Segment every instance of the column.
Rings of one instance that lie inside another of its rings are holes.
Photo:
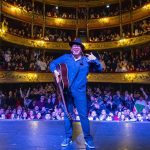
[[[120,18],[119,16],[120,20],[120,38],[122,38],[123,37],[122,32],[123,31],[122,28],[122,5],[121,0],[119,0],[119,11],[120,13],[119,14]]]
[[[42,32],[43,30],[42,36],[44,40],[45,31],[45,28],[46,18],[45,5],[45,0],[43,0],[43,29]]]
[[[34,36],[33,34],[34,26],[34,0],[32,0],[32,17],[31,30],[31,38],[35,37]]]

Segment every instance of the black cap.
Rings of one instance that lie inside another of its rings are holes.
[[[80,38],[76,38],[74,41],[70,42],[69,41],[69,45],[72,47],[74,45],[80,45],[82,50],[86,49],[85,48],[83,44],[82,43]]]

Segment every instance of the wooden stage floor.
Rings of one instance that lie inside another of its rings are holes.
[[[76,122],[74,125],[73,143],[66,148],[62,148],[60,145],[63,139],[64,135],[64,121],[14,121],[8,120],[4,121],[0,120],[0,150],[82,150],[89,149],[84,145],[84,141],[80,123]],[[121,122],[96,122],[91,122],[91,132],[94,139],[95,147],[96,145],[96,150],[150,150],[150,123],[146,122],[141,123]]]

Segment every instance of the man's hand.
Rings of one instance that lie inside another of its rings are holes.
[[[96,58],[93,54],[92,51],[90,54],[86,54],[87,57],[89,61],[96,60]]]
[[[60,73],[56,70],[54,70],[54,74],[56,79],[56,82],[59,83],[60,81]]]

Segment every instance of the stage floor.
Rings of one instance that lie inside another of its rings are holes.
[[[8,120],[6,121],[0,121],[0,150],[83,150],[87,149],[84,144],[83,134],[79,123],[74,123],[75,128],[73,138],[73,143],[69,146],[63,149],[60,145],[63,139],[64,135],[64,121],[14,121]],[[94,142],[97,150],[150,150],[150,123],[145,122],[141,123],[117,122],[96,122],[91,122],[91,132],[94,138]]]

